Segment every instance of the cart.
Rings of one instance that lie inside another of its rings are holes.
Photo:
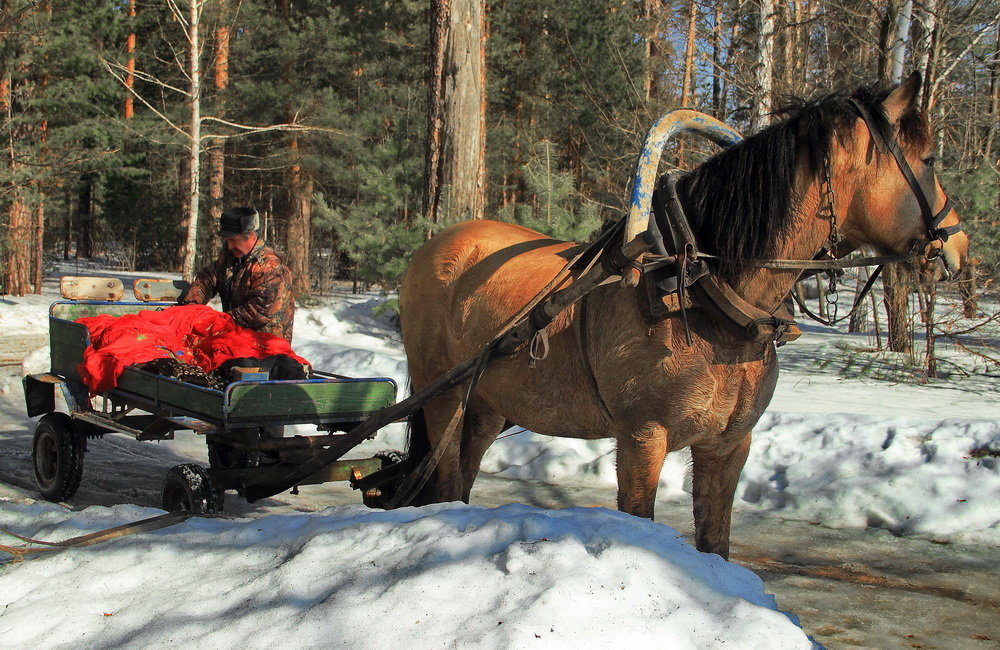
[[[63,299],[51,304],[49,317],[51,372],[28,375],[23,380],[28,417],[40,416],[33,438],[32,459],[36,483],[44,498],[57,502],[71,499],[80,485],[87,446],[111,432],[123,433],[139,441],[172,440],[176,431],[190,430],[204,436],[208,447],[209,467],[187,463],[170,468],[164,480],[160,504],[167,511],[222,512],[224,491],[233,489],[242,496],[246,483],[267,484],[268,477],[286,475],[344,437],[336,432],[350,431],[374,413],[396,403],[397,384],[391,378],[352,378],[311,369],[306,380],[244,380],[231,382],[222,390],[214,390],[132,366],[125,367],[116,387],[91,399],[77,369],[90,342],[89,331],[75,319],[101,314],[122,315],[172,306],[181,283],[169,281],[135,281],[134,291],[137,301],[123,301],[121,281],[114,278],[63,278]],[[297,485],[347,480],[354,486],[387,465],[400,463],[399,452],[381,452],[370,458],[343,459],[333,462],[297,481]],[[314,424],[318,434],[273,438],[263,435],[267,428],[294,424]],[[385,496],[384,488],[364,488],[364,503],[377,506]],[[57,389],[65,402],[65,412],[55,410]]]

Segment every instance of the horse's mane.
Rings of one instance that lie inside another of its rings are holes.
[[[795,191],[795,172],[803,155],[807,174],[814,175],[820,172],[834,135],[844,140],[851,132],[840,128],[859,116],[848,100],[853,97],[868,109],[883,137],[892,137],[891,126],[880,105],[890,91],[867,86],[851,94],[837,93],[806,102],[798,100],[777,112],[787,117],[709,159],[680,180],[678,189],[702,251],[720,256],[719,273],[725,279],[732,281],[745,271],[750,260],[773,257],[778,243],[791,229],[801,198]],[[917,145],[926,143],[929,135],[926,119],[919,113],[911,110],[900,121],[898,137],[905,144]]]

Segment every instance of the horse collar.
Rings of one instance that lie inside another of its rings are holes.
[[[653,250],[661,256],[661,264],[653,263],[652,280],[656,287],[656,300],[673,293],[677,294],[680,313],[688,345],[692,344],[687,314],[689,303],[686,294],[689,287],[696,302],[741,337],[752,341],[781,343],[796,340],[802,332],[782,303],[769,312],[748,303],[726,282],[720,279],[709,266],[706,259],[713,257],[699,252],[696,239],[675,186],[684,173],[679,170],[670,170],[663,176],[653,196],[652,207],[648,228],[654,239]]]

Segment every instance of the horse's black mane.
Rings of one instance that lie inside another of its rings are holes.
[[[795,174],[800,155],[804,155],[808,173],[814,175],[820,172],[834,135],[844,139],[849,136],[838,129],[859,116],[848,100],[853,97],[868,109],[883,136],[892,136],[891,127],[880,105],[890,91],[867,87],[850,94],[838,93],[807,102],[800,101],[779,111],[788,117],[712,157],[681,180],[678,189],[702,251],[720,256],[719,274],[730,281],[741,275],[750,260],[773,257],[778,243],[790,230],[801,198],[795,192]],[[926,142],[926,121],[915,111],[904,116],[897,136],[906,143]]]

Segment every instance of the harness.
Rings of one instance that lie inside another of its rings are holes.
[[[654,238],[653,253],[643,268],[655,290],[651,292],[651,309],[655,317],[667,313],[662,306],[665,297],[676,294],[687,343],[692,343],[687,314],[689,291],[697,304],[714,316],[735,334],[750,341],[784,344],[801,336],[801,330],[783,302],[768,312],[750,304],[712,270],[711,264],[715,256],[700,252],[683,205],[677,193],[677,183],[687,172],[670,170],[661,177],[653,195],[648,230]],[[750,265],[760,268],[803,271],[806,276],[826,271],[830,276],[830,291],[836,296],[836,272],[848,268],[876,266],[845,316],[825,319],[809,310],[793,293],[793,298],[803,312],[815,321],[831,326],[851,316],[865,300],[886,263],[911,262],[920,257],[918,251],[933,242],[946,242],[950,236],[963,230],[960,224],[944,227],[939,226],[953,208],[949,197],[936,213],[896,140],[881,136],[869,111],[856,99],[850,97],[849,102],[865,123],[879,153],[891,153],[917,200],[926,229],[927,242],[916,241],[907,255],[873,256],[851,259],[838,259],[857,248],[838,236],[829,158],[825,159],[821,189],[823,197],[819,218],[829,221],[830,231],[824,248],[811,260],[768,259],[750,261]],[[924,257],[930,261],[940,254],[939,248]]]

